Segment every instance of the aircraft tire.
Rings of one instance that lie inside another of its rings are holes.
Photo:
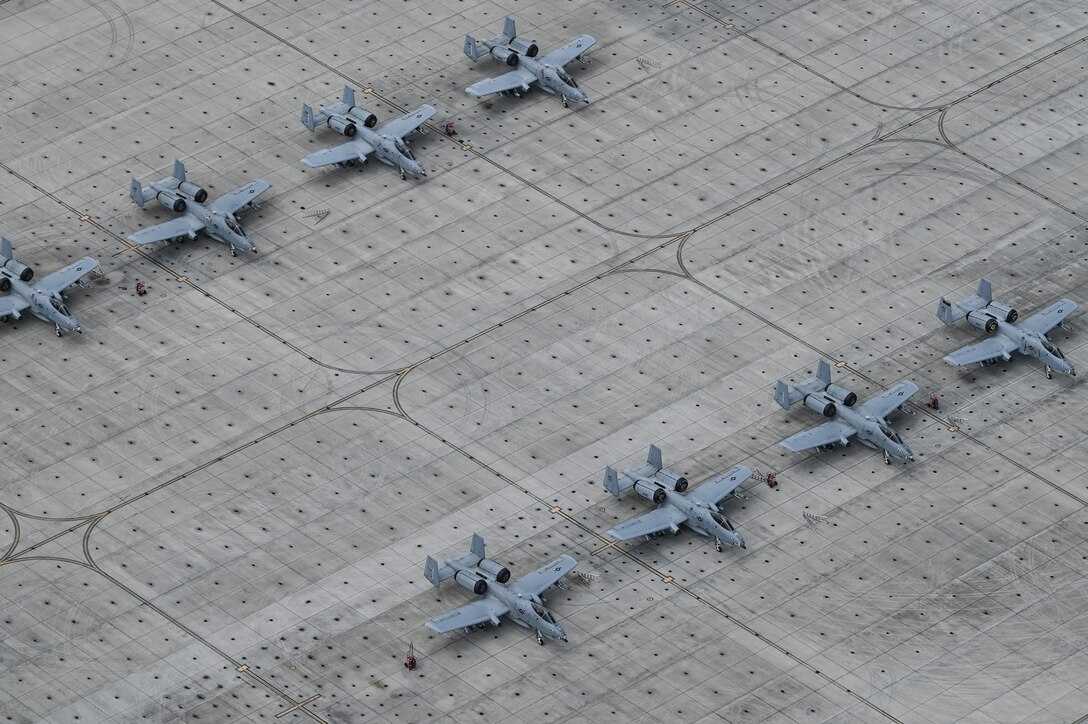
[[[11,283],[10,279],[6,277],[0,277],[0,291],[5,293],[9,291],[11,287]]]

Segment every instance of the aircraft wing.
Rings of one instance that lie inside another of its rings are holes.
[[[446,633],[461,628],[465,628],[488,622],[495,623],[510,610],[493,597],[488,596],[438,616],[427,622],[427,627],[438,633]]]
[[[1017,349],[1018,345],[1011,339],[1002,335],[995,335],[975,344],[966,346],[948,355],[944,359],[949,365],[960,366],[983,362],[990,359],[1001,358]]]
[[[158,225],[142,229],[128,236],[129,240],[139,245],[144,245],[167,240],[172,238],[194,234],[204,228],[204,224],[194,217],[188,214]]]
[[[356,139],[331,148],[324,149],[311,154],[300,160],[302,164],[311,168],[317,168],[333,164],[344,163],[348,161],[365,160],[367,156],[375,150],[373,146],[360,139]]]
[[[854,435],[858,432],[851,426],[839,421],[831,421],[789,437],[779,442],[780,446],[794,452],[800,452],[820,446],[838,443]]]
[[[536,75],[526,69],[518,68],[502,75],[476,82],[466,88],[466,92],[474,96],[478,97],[525,87],[537,80]]]
[[[1022,322],[1018,326],[1026,330],[1033,331],[1044,335],[1066,319],[1078,306],[1074,301],[1063,299],[1038,312]]]
[[[744,466],[738,465],[704,483],[686,496],[690,499],[716,505],[731,493],[751,476],[751,470]]]
[[[80,260],[46,276],[39,281],[37,286],[43,290],[60,292],[78,281],[100,265],[93,257],[85,257]]]
[[[402,139],[414,131],[437,113],[436,109],[429,105],[424,105],[413,111],[383,125],[379,132],[397,137]]]
[[[31,305],[20,296],[13,294],[0,297],[0,316],[17,317]]]
[[[883,419],[898,407],[908,401],[919,389],[912,381],[901,381],[893,387],[859,405],[858,412],[878,418]]]
[[[215,211],[224,212],[233,214],[239,209],[252,202],[271,187],[265,180],[256,179],[221,197],[209,204],[209,208]]]
[[[513,585],[518,590],[535,595],[538,595],[559,580],[570,571],[576,567],[577,561],[571,556],[564,554],[552,562],[520,578]]]
[[[596,43],[596,39],[589,35],[583,34],[574,40],[561,47],[550,52],[543,57],[539,59],[542,63],[563,66],[571,62]]]
[[[618,540],[628,540],[643,536],[651,535],[660,531],[669,530],[687,520],[687,516],[681,511],[671,505],[664,505],[648,513],[631,519],[614,527],[608,531],[609,535]]]

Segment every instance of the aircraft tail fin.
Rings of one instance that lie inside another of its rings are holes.
[[[439,566],[437,562],[433,557],[428,555],[426,559],[424,572],[427,579],[433,586],[437,587],[442,583],[442,578],[440,577]]]
[[[184,163],[180,160],[176,159],[173,167],[172,176],[180,182],[186,182],[186,173]]]
[[[130,195],[132,199],[138,206],[143,207],[145,200],[143,194],[142,187],[137,179],[134,176],[131,180],[130,189]]]
[[[606,466],[604,480],[604,486],[606,490],[614,496],[619,497],[622,492],[619,485],[618,476],[614,468],[610,466]]]
[[[831,371],[829,362],[827,360],[821,359],[818,364],[817,373],[817,378],[824,383],[825,390],[831,383]]]
[[[795,400],[793,398],[792,400],[791,389],[783,380],[778,380],[776,383],[775,395],[774,396],[775,400],[784,410],[788,410]]]
[[[663,468],[662,455],[660,448],[656,444],[651,444],[648,451],[647,462],[651,467],[655,468],[655,472],[659,471]]]
[[[991,281],[983,277],[979,282],[977,294],[950,303],[943,296],[938,303],[937,316],[947,325],[951,325],[965,317],[972,311],[987,307],[993,301]]]
[[[473,61],[476,61],[480,56],[476,40],[470,35],[466,35],[463,52],[467,56]]]
[[[8,261],[13,259],[13,253],[12,242],[8,239],[0,235],[0,261],[5,263]]]
[[[485,558],[485,543],[483,538],[479,534],[474,532],[470,547],[471,554],[479,559]]]
[[[980,298],[988,305],[993,300],[991,283],[987,278],[982,278],[979,283],[977,295]]]
[[[506,16],[504,20],[504,24],[503,35],[512,40],[516,37],[516,27],[514,17]]]
[[[355,93],[354,89],[347,85],[345,85],[342,96],[342,102],[350,109],[356,106],[356,102]]]
[[[940,298],[938,306],[937,315],[943,323],[950,326],[954,324],[956,320],[952,306],[944,297]]]
[[[302,108],[301,117],[301,121],[306,128],[311,131],[314,131],[316,127],[313,110],[309,105],[304,103]]]

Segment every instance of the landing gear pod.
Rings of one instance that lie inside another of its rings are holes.
[[[206,190],[192,183],[185,181],[178,186],[178,190],[191,198],[197,203],[202,203],[206,202],[208,198],[208,194]]]
[[[493,575],[496,581],[501,584],[507,583],[511,579],[511,574],[509,570],[496,561],[484,558],[476,565],[479,569]]]
[[[821,414],[826,417],[833,417],[835,413],[836,407],[833,402],[823,397],[811,395],[805,397],[804,403],[808,408]]]

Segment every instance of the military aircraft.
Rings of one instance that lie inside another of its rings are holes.
[[[520,626],[535,629],[538,643],[543,646],[544,637],[567,641],[566,634],[553,615],[543,604],[540,594],[553,584],[565,589],[560,579],[577,566],[577,561],[566,553],[547,565],[511,583],[509,570],[496,561],[485,558],[484,539],[474,532],[469,552],[439,565],[433,557],[428,556],[425,565],[425,576],[436,588],[449,577],[481,598],[462,607],[438,616],[427,623],[429,628],[439,633],[447,633],[459,628],[469,631],[487,624],[501,625],[501,616],[507,616]]]
[[[21,312],[27,310],[44,321],[53,323],[58,337],[62,335],[62,330],[83,333],[80,324],[67,307],[63,291],[73,284],[80,282],[83,277],[99,266],[98,261],[91,257],[85,257],[33,283],[34,273],[32,268],[14,259],[11,240],[0,236],[0,294],[0,317],[5,321],[21,319]]]
[[[538,45],[517,36],[514,18],[505,17],[503,33],[495,37],[478,41],[470,35],[465,36],[464,52],[473,62],[486,54],[514,69],[502,75],[479,81],[465,89],[468,94],[479,97],[495,93],[511,93],[518,97],[535,83],[547,93],[559,95],[564,106],[568,108],[568,100],[589,102],[587,96],[574,79],[565,72],[565,66],[574,60],[579,60],[584,67],[588,62],[581,55],[597,42],[593,37],[584,34],[565,45],[539,58]]]
[[[130,187],[131,198],[140,207],[153,198],[166,208],[184,215],[170,221],[139,230],[127,238],[134,243],[141,245],[186,238],[195,239],[198,232],[203,230],[209,237],[229,245],[232,256],[236,256],[236,249],[257,252],[256,246],[240,225],[235,214],[245,207],[253,207],[258,196],[271,188],[267,182],[258,178],[206,205],[208,194],[206,190],[186,180],[185,165],[179,160],[175,160],[172,175],[148,186],[142,186],[133,176]]]
[[[959,366],[980,363],[985,366],[995,365],[999,359],[1009,360],[1014,351],[1037,358],[1044,363],[1046,377],[1051,380],[1053,369],[1075,377],[1075,369],[1059,348],[1045,336],[1055,327],[1070,330],[1064,321],[1078,306],[1075,302],[1063,298],[1016,325],[1019,312],[1005,303],[993,300],[991,282],[983,277],[979,283],[977,294],[952,303],[947,302],[943,297],[939,301],[937,315],[948,326],[965,317],[970,324],[993,335],[981,342],[962,348],[943,358],[948,365]]]
[[[913,453],[898,433],[889,426],[885,418],[897,409],[909,410],[906,404],[911,396],[919,390],[911,381],[903,381],[859,406],[856,410],[852,409],[857,402],[857,394],[832,382],[829,362],[820,359],[816,376],[791,387],[781,380],[776,383],[775,400],[787,411],[792,404],[803,400],[805,406],[833,420],[782,440],[779,445],[796,453],[818,447],[822,451],[833,450],[835,443],[848,447],[850,437],[856,435],[861,444],[874,449],[882,449],[885,463],[890,465],[892,457],[914,461]]]
[[[312,132],[320,125],[326,125],[351,140],[335,147],[315,152],[302,159],[300,163],[312,169],[328,165],[351,166],[358,162],[366,162],[368,155],[373,154],[382,163],[399,168],[402,180],[408,173],[425,176],[426,172],[422,165],[414,156],[404,138],[418,129],[437,112],[431,105],[425,105],[374,130],[377,120],[376,116],[365,109],[356,105],[354,89],[345,85],[340,103],[327,108],[323,107],[315,114],[309,105],[303,104],[301,121]]]
[[[685,477],[662,467],[662,452],[656,445],[650,445],[646,464],[618,475],[611,466],[605,468],[604,488],[617,498],[630,487],[639,495],[658,504],[658,508],[651,512],[631,519],[609,530],[607,534],[623,542],[642,535],[650,538],[668,529],[678,536],[680,532],[679,525],[683,524],[700,535],[714,537],[716,550],[721,553],[723,542],[746,549],[745,541],[732,524],[719,510],[717,506],[751,476],[751,469],[738,465],[711,479],[692,492],[684,494],[689,484]]]

